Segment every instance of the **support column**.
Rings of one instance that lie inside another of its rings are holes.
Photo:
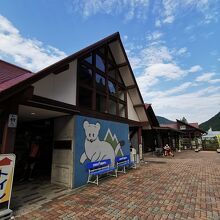
[[[142,137],[142,127],[139,127],[138,130],[138,140],[139,152],[140,160],[143,160],[143,152]]]
[[[3,121],[4,125],[3,135],[2,140],[2,144],[1,153],[12,153],[14,152],[14,148],[16,133],[16,125],[14,128],[13,123],[13,121],[9,121],[9,120],[13,120],[13,118],[9,116],[16,115],[17,118],[18,116],[18,105],[17,103],[15,104],[11,104],[7,109],[5,113]],[[16,121],[16,118],[14,118],[15,119]]]
[[[189,131],[189,136],[190,148],[192,151],[192,142],[191,133]]]

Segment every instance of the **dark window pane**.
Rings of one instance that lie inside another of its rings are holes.
[[[85,107],[91,109],[92,107],[92,90],[87,89],[82,87],[80,87],[79,92],[79,103],[80,107]]]
[[[118,98],[124,101],[125,99],[125,93],[123,88],[122,87],[118,87]]]
[[[110,94],[112,95],[116,95],[116,87],[114,83],[110,81],[108,81],[108,89]]]
[[[124,105],[120,103],[119,104],[119,116],[121,117],[125,117],[125,105]]]
[[[91,64],[92,64],[92,54],[89,54],[84,60]]]
[[[96,94],[96,111],[101,112],[105,112],[106,110],[106,97],[102,95],[98,94]]]
[[[105,78],[99,74],[96,73],[96,88],[99,90],[105,90],[105,84],[106,86],[105,82]]]
[[[116,71],[112,65],[110,64],[108,64],[108,75],[114,79],[116,79]]]
[[[100,55],[96,54],[96,67],[102,71],[105,72],[105,64],[104,60]]]
[[[116,115],[117,102],[111,99],[109,99],[109,113],[115,115]]]
[[[91,85],[92,85],[92,70],[85,65],[81,65],[80,68],[79,76],[80,78],[80,82],[84,84]]]

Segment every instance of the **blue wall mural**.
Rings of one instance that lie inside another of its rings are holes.
[[[128,155],[130,154],[130,146],[128,138],[129,130],[129,126],[126,124],[92,118],[81,116],[76,116],[75,121],[75,160],[74,187],[78,187],[83,185],[87,183],[88,172],[86,168],[86,163],[104,159],[111,159],[113,166],[114,164],[115,156]]]

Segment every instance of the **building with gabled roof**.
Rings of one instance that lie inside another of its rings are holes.
[[[149,152],[150,151],[155,151],[156,148],[163,148],[167,143],[173,149],[175,149],[179,147],[179,138],[182,132],[180,131],[175,127],[164,126],[160,126],[160,125],[155,114],[151,105],[152,104],[146,104],[145,102],[145,106],[147,113],[149,117],[150,128],[142,131],[143,143],[143,148],[145,153]]]
[[[108,37],[77,52],[34,74],[21,68],[2,61],[6,66],[0,70],[3,76],[9,77],[10,86],[4,86],[5,81],[0,81],[0,102],[1,122],[0,145],[1,153],[15,153],[19,159],[27,153],[28,147],[32,139],[40,137],[41,152],[38,165],[41,172],[51,178],[51,182],[73,188],[86,184],[88,174],[85,168],[85,162],[105,159],[113,156],[130,154],[130,146],[134,147],[142,159],[142,131],[150,127],[150,116],[147,112],[128,59],[121,41],[119,33],[115,33]],[[16,171],[21,173],[25,162],[25,158]],[[8,122],[13,116],[14,124]],[[100,147],[105,146],[106,152]]]
[[[161,127],[169,127],[173,129],[176,129],[182,132],[181,137],[181,145],[186,149],[190,149],[200,147],[202,143],[201,140],[202,135],[206,133],[206,132],[199,128],[198,123],[189,123],[176,119],[176,123],[168,124],[161,125]]]

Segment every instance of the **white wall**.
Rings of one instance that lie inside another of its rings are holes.
[[[128,115],[128,119],[136,121],[140,121],[136,112],[133,106],[133,104],[129,95],[128,93],[127,96],[127,101]]]
[[[54,141],[61,140],[71,140],[72,142],[72,148],[70,149],[54,149],[53,152],[52,169],[51,182],[57,184],[66,186],[72,188],[73,184],[73,155],[74,135],[73,137],[74,129],[74,117],[72,116],[63,116],[65,117],[56,118],[54,121]]]
[[[34,95],[36,95],[62,102],[74,105],[76,105],[76,84],[77,78],[76,80],[77,74],[77,60],[73,60],[69,65],[69,69],[56,75],[52,73],[46,77],[33,84],[34,88]]]

